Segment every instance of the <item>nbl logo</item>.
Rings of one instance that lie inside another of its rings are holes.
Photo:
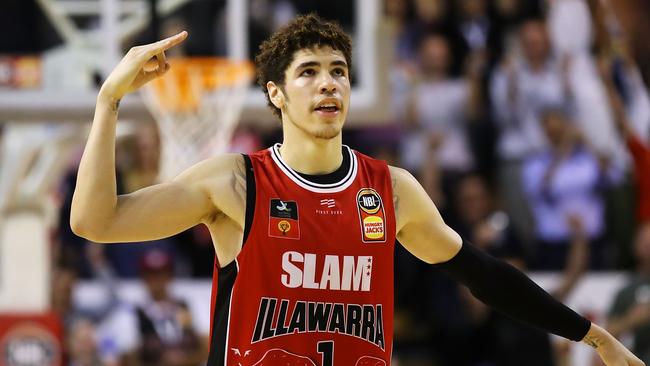
[[[362,241],[366,243],[379,242],[386,242],[385,231],[385,216],[381,197],[377,191],[371,188],[362,188],[357,195],[357,203],[362,234]]]
[[[358,204],[361,209],[368,214],[376,214],[381,207],[381,199],[377,192],[371,189],[364,189],[359,192],[357,200],[358,200]]]

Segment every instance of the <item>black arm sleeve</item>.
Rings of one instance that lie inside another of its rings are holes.
[[[465,240],[460,251],[451,260],[434,266],[469,288],[472,294],[487,305],[513,318],[524,322],[550,333],[575,341],[583,340],[592,323],[555,299],[521,272],[505,262],[496,259],[475,248]]]

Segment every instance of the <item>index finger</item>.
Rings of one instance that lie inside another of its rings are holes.
[[[182,31],[182,32],[154,43],[151,46],[148,53],[152,56],[167,50],[181,43],[186,39],[188,35],[187,31]]]

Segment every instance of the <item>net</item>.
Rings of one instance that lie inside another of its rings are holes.
[[[167,181],[194,164],[210,156],[227,151],[231,137],[237,124],[254,71],[253,65],[247,61],[236,61],[222,58],[182,58],[170,60],[171,68],[165,76],[154,80],[143,90],[145,103],[157,122],[162,144],[162,150],[159,181]]]

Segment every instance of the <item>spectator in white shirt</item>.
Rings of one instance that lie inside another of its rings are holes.
[[[499,158],[499,186],[504,208],[512,218],[519,235],[528,245],[531,241],[532,225],[528,208],[520,203],[525,202],[525,196],[521,188],[521,163],[528,154],[544,148],[546,144],[539,122],[540,111],[544,106],[561,104],[571,100],[566,75],[566,64],[553,57],[546,25],[543,20],[534,19],[523,22],[520,27],[519,38],[515,48],[507,51],[507,55],[500,66],[496,69],[490,82],[490,95],[494,120],[498,130],[497,154]]]
[[[452,62],[452,56],[448,39],[437,33],[431,33],[424,38],[420,46],[419,63],[420,67],[418,81],[411,89],[408,105],[410,128],[402,147],[402,155],[405,165],[420,174],[424,186],[437,203],[442,204],[436,199],[439,194],[440,182],[473,168],[474,160],[470,148],[466,126],[469,108],[470,88],[469,82],[463,78],[452,78],[449,73]]]

